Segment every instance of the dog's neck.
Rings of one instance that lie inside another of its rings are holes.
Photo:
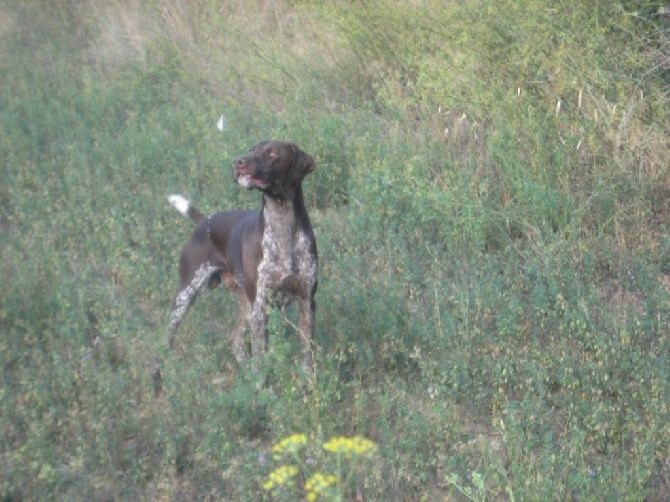
[[[288,234],[293,235],[298,229],[302,227],[301,222],[307,218],[307,214],[304,204],[301,187],[300,186],[295,189],[294,195],[290,198],[282,198],[274,197],[269,194],[264,194],[261,212],[265,230],[270,232],[278,237],[283,234]]]

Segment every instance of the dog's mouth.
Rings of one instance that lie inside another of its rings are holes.
[[[253,188],[264,189],[268,187],[269,183],[263,179],[259,178],[247,173],[241,173],[235,172],[235,181],[241,186],[245,188]]]

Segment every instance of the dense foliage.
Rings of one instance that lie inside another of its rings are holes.
[[[0,423],[0,499],[172,499],[255,500],[271,496],[263,486],[280,465],[270,460],[276,441],[302,433],[316,446],[333,437],[368,437],[377,447],[351,477],[344,496],[359,500],[516,499],[667,499],[670,493],[670,113],[670,13],[657,1],[430,0],[369,2],[125,0],[59,2],[35,0],[0,3]],[[261,363],[264,385],[250,371],[236,368],[225,335],[234,323],[236,303],[224,290],[203,295],[182,326],[174,351],[167,350],[166,318],[176,287],[176,263],[191,226],[166,203],[169,192],[186,193],[203,211],[258,205],[259,193],[242,191],[231,179],[232,160],[259,139],[292,139],[316,159],[317,169],[305,182],[307,205],[316,228],[320,259],[317,323],[317,372],[311,382],[297,366],[294,311],[271,313],[269,354]],[[301,481],[313,491],[290,496],[327,497],[332,476]],[[315,446],[311,456],[325,462],[329,457]],[[160,365],[162,393],[151,376]],[[223,114],[224,131],[214,127]]]

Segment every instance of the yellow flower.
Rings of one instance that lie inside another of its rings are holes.
[[[308,439],[305,434],[294,434],[282,439],[273,446],[272,451],[276,454],[280,454],[284,452],[296,452],[302,445],[306,444]]]
[[[322,492],[329,486],[336,482],[336,477],[333,475],[325,475],[319,472],[315,472],[305,483],[305,489],[307,492],[307,501],[315,501]]]
[[[347,455],[360,455],[376,449],[376,444],[372,441],[360,436],[346,437],[348,436],[335,436],[322,445],[325,450],[335,453],[343,453]]]
[[[320,491],[334,483],[336,480],[335,476],[331,474],[329,475],[325,475],[319,472],[316,472],[306,481],[305,486],[306,490],[313,491]]]
[[[273,488],[285,485],[288,481],[298,473],[298,467],[291,465],[285,465],[279,467],[269,474],[266,481],[262,486],[264,490],[272,490]]]

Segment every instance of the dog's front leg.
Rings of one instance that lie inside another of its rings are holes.
[[[310,375],[313,371],[314,367],[313,354],[313,348],[312,344],[313,340],[315,321],[315,303],[313,297],[299,300],[299,321],[298,325],[299,331],[299,335],[302,347],[301,353],[303,369]]]
[[[267,339],[266,328],[268,316],[268,295],[264,288],[259,288],[249,316],[249,326],[252,358],[256,358],[263,354],[267,349]]]
[[[244,336],[247,331],[251,314],[251,306],[249,300],[244,292],[239,292],[239,303],[240,309],[238,322],[232,333],[232,348],[233,354],[238,364],[241,364],[248,359],[247,353],[247,349]]]

